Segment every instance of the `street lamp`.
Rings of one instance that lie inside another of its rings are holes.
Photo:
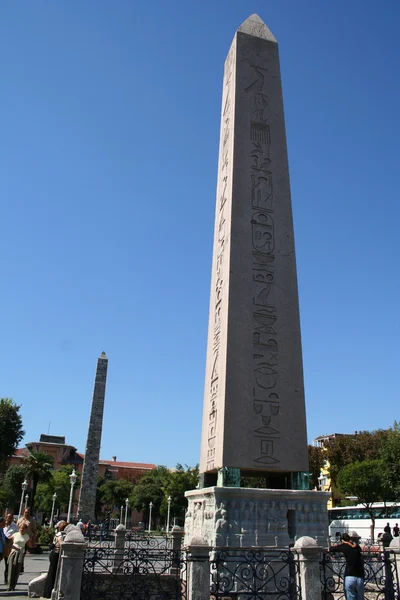
[[[27,507],[29,497],[28,493],[26,493],[25,498],[24,507],[26,511]]]
[[[55,503],[57,496],[56,492],[55,491],[52,498],[53,498],[51,514],[50,523],[50,527],[54,526],[53,525],[53,521],[54,511]]]
[[[167,500],[168,504],[167,521],[167,534],[169,533],[169,529],[170,515],[171,501],[171,497],[169,496]]]
[[[18,519],[21,517],[23,501],[24,501],[24,494],[28,487],[28,484],[26,480],[22,483],[22,490],[20,504],[19,510]]]
[[[151,531],[151,519],[153,503],[151,501],[149,504],[149,520],[148,533],[152,532]]]
[[[77,476],[74,468],[72,472],[69,477],[71,486],[70,492],[70,496],[68,510],[67,522],[70,523],[72,505],[73,497],[73,493],[75,482],[76,484]]]
[[[127,518],[128,510],[129,500],[130,499],[126,498],[125,503],[125,529],[127,526]]]
[[[125,506],[121,505],[120,510],[120,524],[123,524],[123,515],[124,507]]]

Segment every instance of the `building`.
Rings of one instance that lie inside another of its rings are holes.
[[[58,470],[61,466],[68,465],[78,473],[82,474],[84,459],[84,454],[78,452],[74,446],[66,443],[65,436],[58,436],[41,434],[39,441],[27,443],[25,447],[17,449],[10,461],[10,466],[22,464],[24,458],[31,452],[43,452],[52,458],[54,470]],[[126,480],[132,483],[136,483],[142,475],[157,467],[155,464],[117,461],[117,457],[113,455],[112,460],[99,460],[98,467],[99,467],[98,476],[108,480]],[[137,522],[142,520],[142,515],[133,510],[131,516],[133,522]],[[73,503],[77,502],[77,497]]]
[[[341,494],[332,483],[330,477],[330,466],[329,462],[326,458],[323,466],[321,469],[320,475],[318,478],[318,488],[322,491],[330,492],[331,496],[328,502],[328,509],[329,509],[337,505],[341,498]],[[347,435],[348,434],[334,433],[333,434],[323,435],[319,436],[313,440],[313,445],[325,449],[326,445],[330,440]]]

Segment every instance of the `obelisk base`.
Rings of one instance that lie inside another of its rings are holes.
[[[331,494],[327,492],[304,490],[287,490],[223,487],[210,487],[186,492],[188,507],[185,520],[185,545],[189,545],[192,538],[201,537],[212,547],[245,547],[274,546],[285,548],[296,539],[306,535],[315,538],[324,546],[328,537],[328,521],[327,502]]]

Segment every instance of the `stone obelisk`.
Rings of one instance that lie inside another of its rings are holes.
[[[104,351],[97,361],[97,365],[90,418],[86,446],[80,491],[78,514],[86,523],[89,520],[93,521],[95,517],[95,512],[96,492],[98,476],[98,465],[99,461],[103,419],[107,372],[108,366],[108,360]]]
[[[274,487],[296,487],[296,474],[308,470],[305,407],[295,251],[278,44],[272,33],[257,15],[251,15],[237,31],[225,63],[212,275],[200,469],[201,473],[215,473],[223,468],[249,475],[265,474]]]
[[[187,492],[188,506],[185,522],[185,543],[189,545],[194,537],[209,545],[238,547],[274,545],[285,547],[296,537],[304,535],[327,539],[327,493],[311,491],[304,473],[308,467],[305,409],[297,279],[286,139],[278,48],[277,40],[257,15],[251,15],[236,32],[226,60],[224,74],[213,258],[200,469],[200,484],[198,489]],[[265,489],[240,488],[242,475],[263,477]]]

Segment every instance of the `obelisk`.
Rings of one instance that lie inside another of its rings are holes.
[[[81,482],[78,513],[79,517],[85,522],[94,520],[95,514],[96,491],[98,476],[98,466],[99,462],[104,408],[108,362],[106,355],[103,351],[101,355],[98,359],[94,387],[91,411],[86,446],[85,455]]]
[[[230,485],[229,480],[239,480],[240,475],[265,475],[270,487],[291,488],[298,486],[298,474],[308,470],[305,406],[296,265],[287,151],[278,44],[272,33],[257,15],[252,15],[237,30],[225,63],[224,75],[209,322],[200,466],[205,486],[214,480],[210,474],[219,473],[218,485]]]

